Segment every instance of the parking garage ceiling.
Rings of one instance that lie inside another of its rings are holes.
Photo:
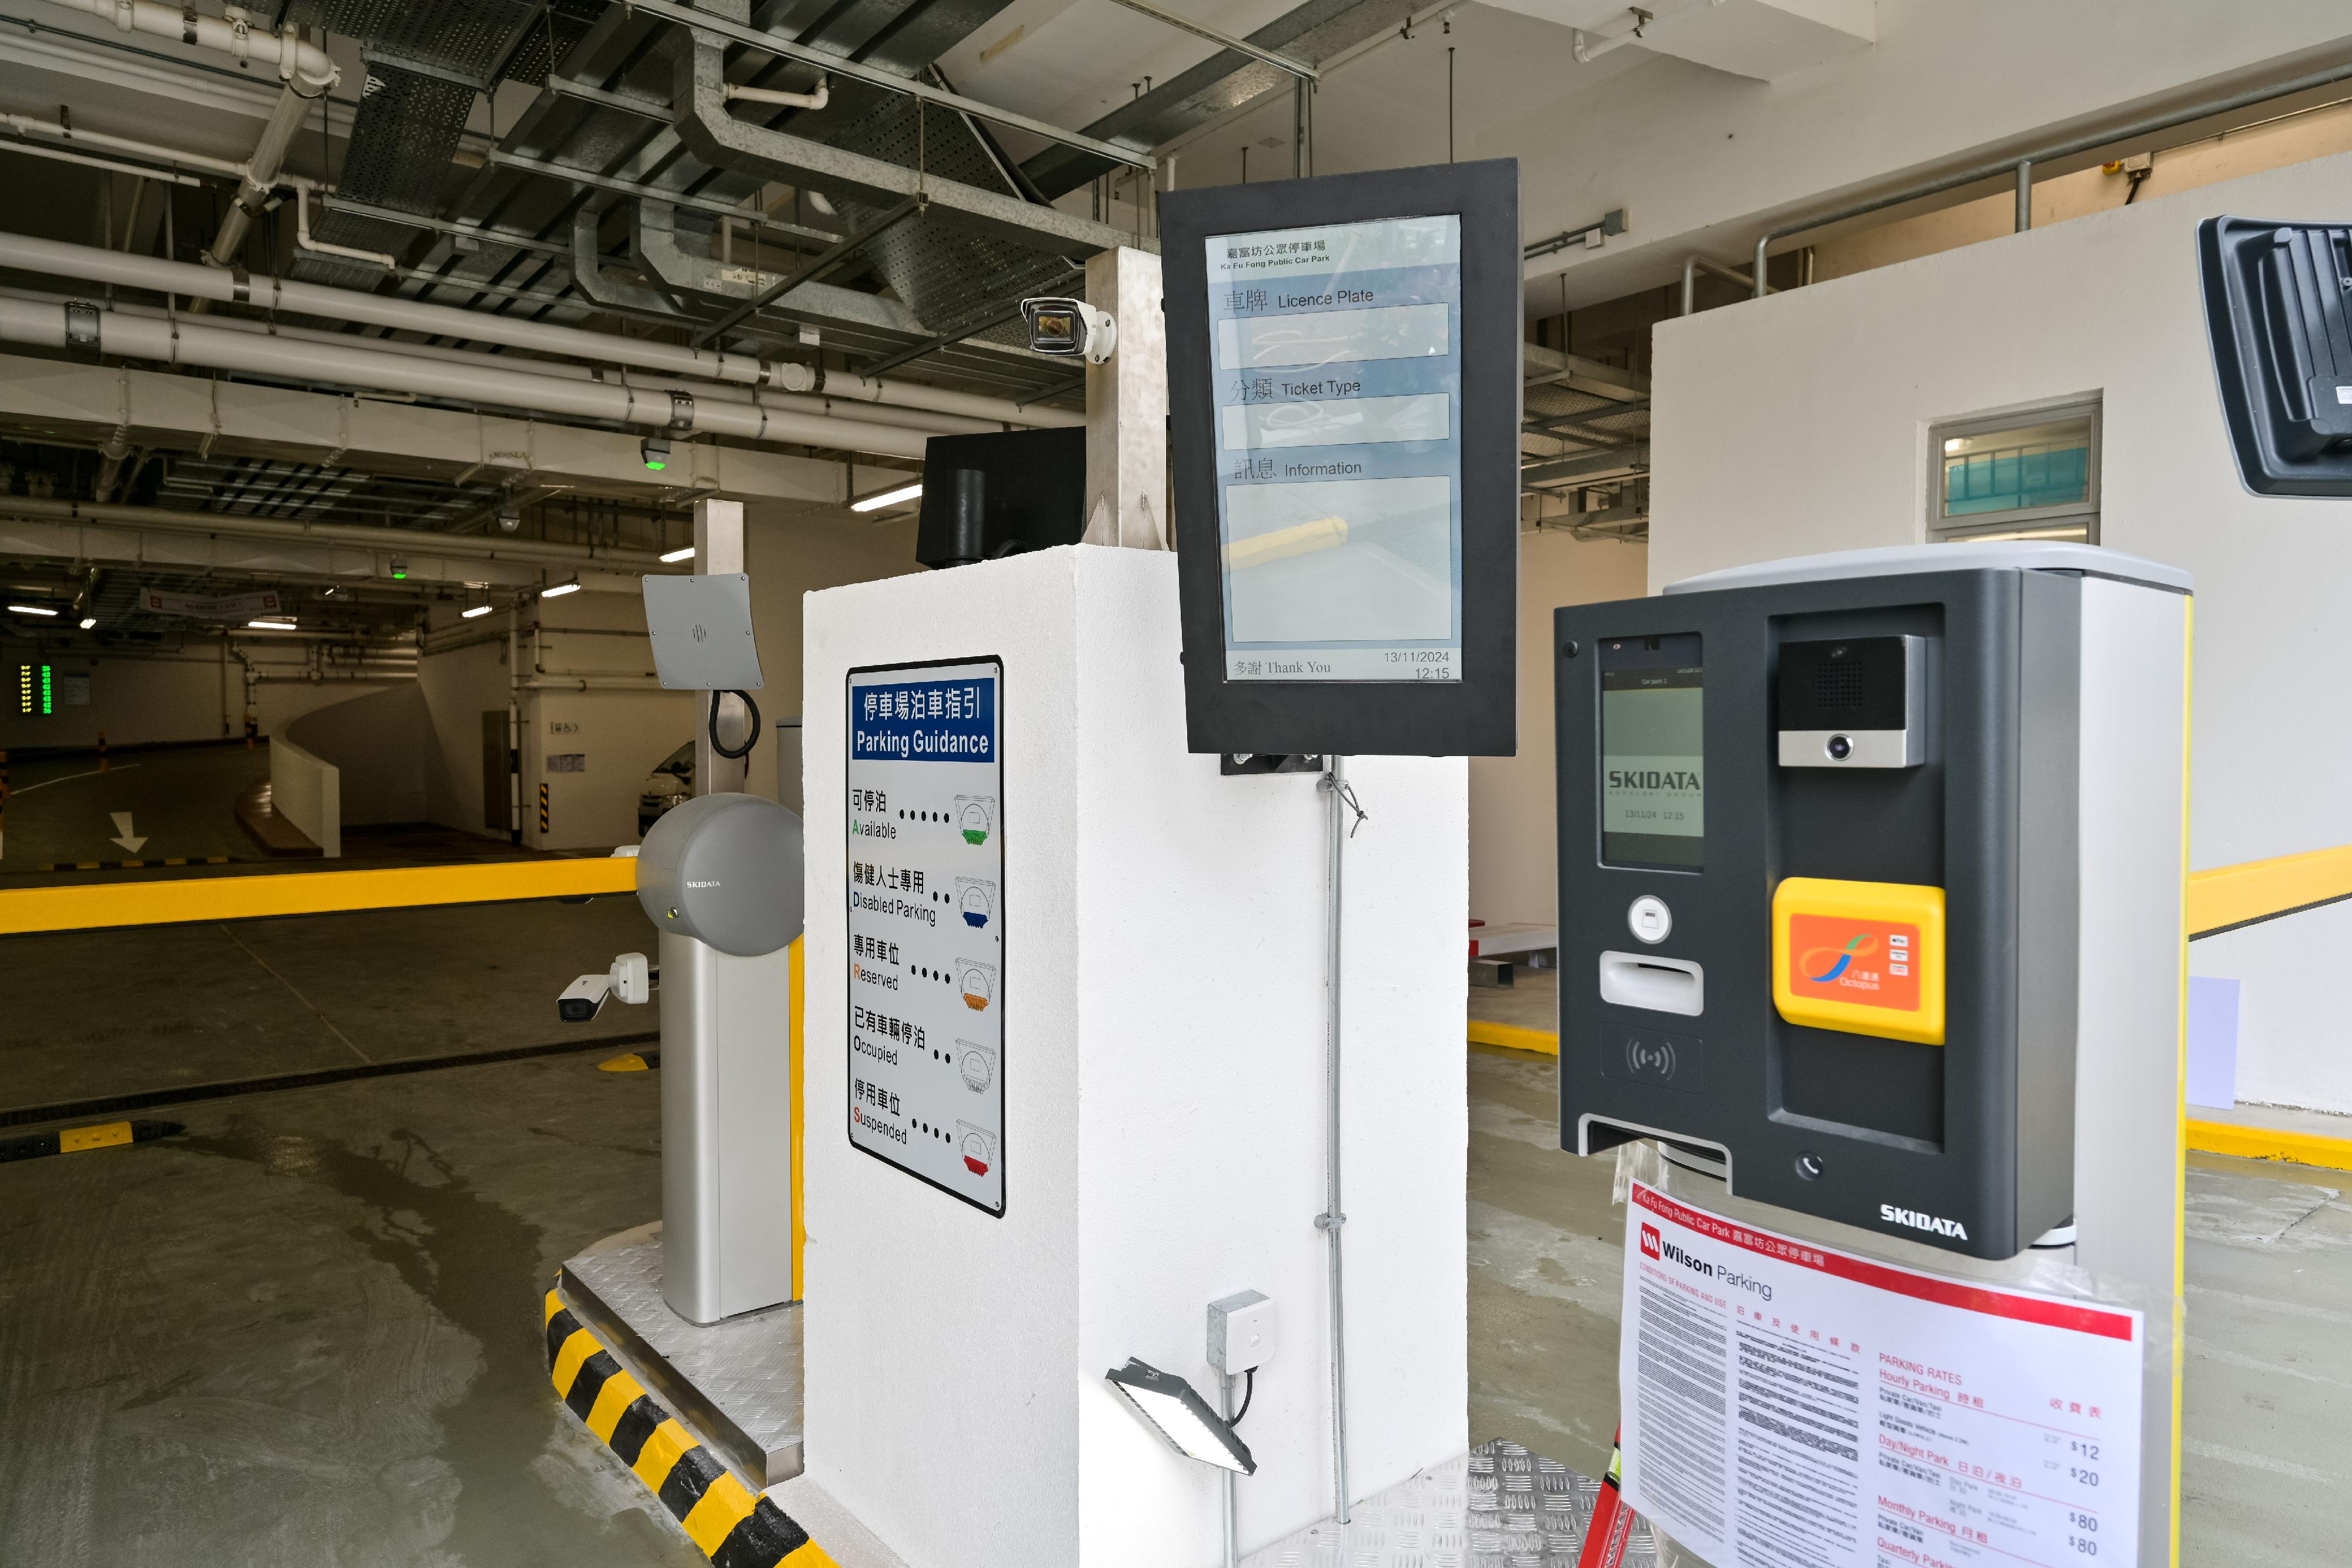
[[[1013,308],[1025,294],[1080,291],[1086,257],[1111,246],[1153,246],[1152,198],[1190,155],[1258,139],[1270,114],[1295,129],[1294,77],[1259,56],[1328,63],[1413,31],[1412,0],[1347,0],[1202,8],[1199,22],[1248,37],[1246,54],[1125,9],[1048,0],[739,0],[691,8],[658,0],[292,0],[243,16],[139,1],[11,0],[1,15],[0,152],[25,200],[0,225],[0,382],[60,361],[124,371],[121,414],[60,423],[30,397],[0,410],[7,496],[21,520],[43,499],[426,536],[581,537],[583,514],[614,550],[667,549],[691,498],[714,490],[712,460],[680,464],[685,484],[542,472],[534,461],[389,460],[341,435],[307,448],[236,440],[216,410],[225,388],[273,387],[357,410],[376,399],[840,465],[843,487],[916,466],[927,434],[1076,420],[1079,382],[1021,349]],[[1530,491],[1615,483],[1646,471],[1645,401],[1558,382],[1530,399]],[[180,430],[131,412],[132,372],[161,372],[215,388]],[[1313,157],[1260,147],[1262,178]],[[42,560],[21,532],[11,552],[22,570]]]

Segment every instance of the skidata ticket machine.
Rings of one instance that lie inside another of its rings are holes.
[[[1738,1196],[1984,1259],[2007,1259],[2072,1225],[2078,1212],[2077,1095],[2146,1096],[2159,1147],[2174,1105],[2188,578],[2175,570],[2083,545],[2029,543],[1911,547],[1793,559],[1694,578],[1653,598],[1560,609],[1556,620],[1562,1137],[1582,1155],[1649,1135],[1722,1170]],[[2137,1066],[2092,1050],[2077,1075],[2080,1038],[2098,1030],[2149,1057]]]

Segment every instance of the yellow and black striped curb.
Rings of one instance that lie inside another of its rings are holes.
[[[770,1500],[751,1491],[659,1405],[550,1290],[545,1299],[547,1351],[553,1386],[562,1401],[647,1486],[716,1568],[839,1568],[801,1527]]]
[[[139,1119],[61,1129],[0,1140],[0,1163],[4,1163],[122,1145],[175,1135],[184,1131],[184,1125],[177,1122]]]

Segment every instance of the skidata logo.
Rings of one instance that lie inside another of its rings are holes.
[[[1661,1234],[1655,1227],[1645,1223],[1640,1228],[1640,1248],[1643,1256],[1654,1260],[1661,1258]]]
[[[1885,1221],[1964,1240],[1969,1239],[1968,1232],[1961,1222],[1883,1203],[1878,1212]]]

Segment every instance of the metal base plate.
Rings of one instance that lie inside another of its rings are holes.
[[[661,1228],[658,1222],[608,1238],[564,1263],[557,1290],[567,1306],[607,1343],[654,1396],[686,1423],[756,1491],[802,1473],[803,1460],[803,1316],[798,1302],[747,1313],[704,1328],[673,1313],[661,1296]]]
[[[1575,1568],[1601,1483],[1499,1438],[1356,1505],[1346,1526],[1327,1520],[1244,1557],[1243,1568]],[[1655,1544],[1646,1521],[1637,1521],[1626,1547],[1626,1568],[1653,1568]]]

